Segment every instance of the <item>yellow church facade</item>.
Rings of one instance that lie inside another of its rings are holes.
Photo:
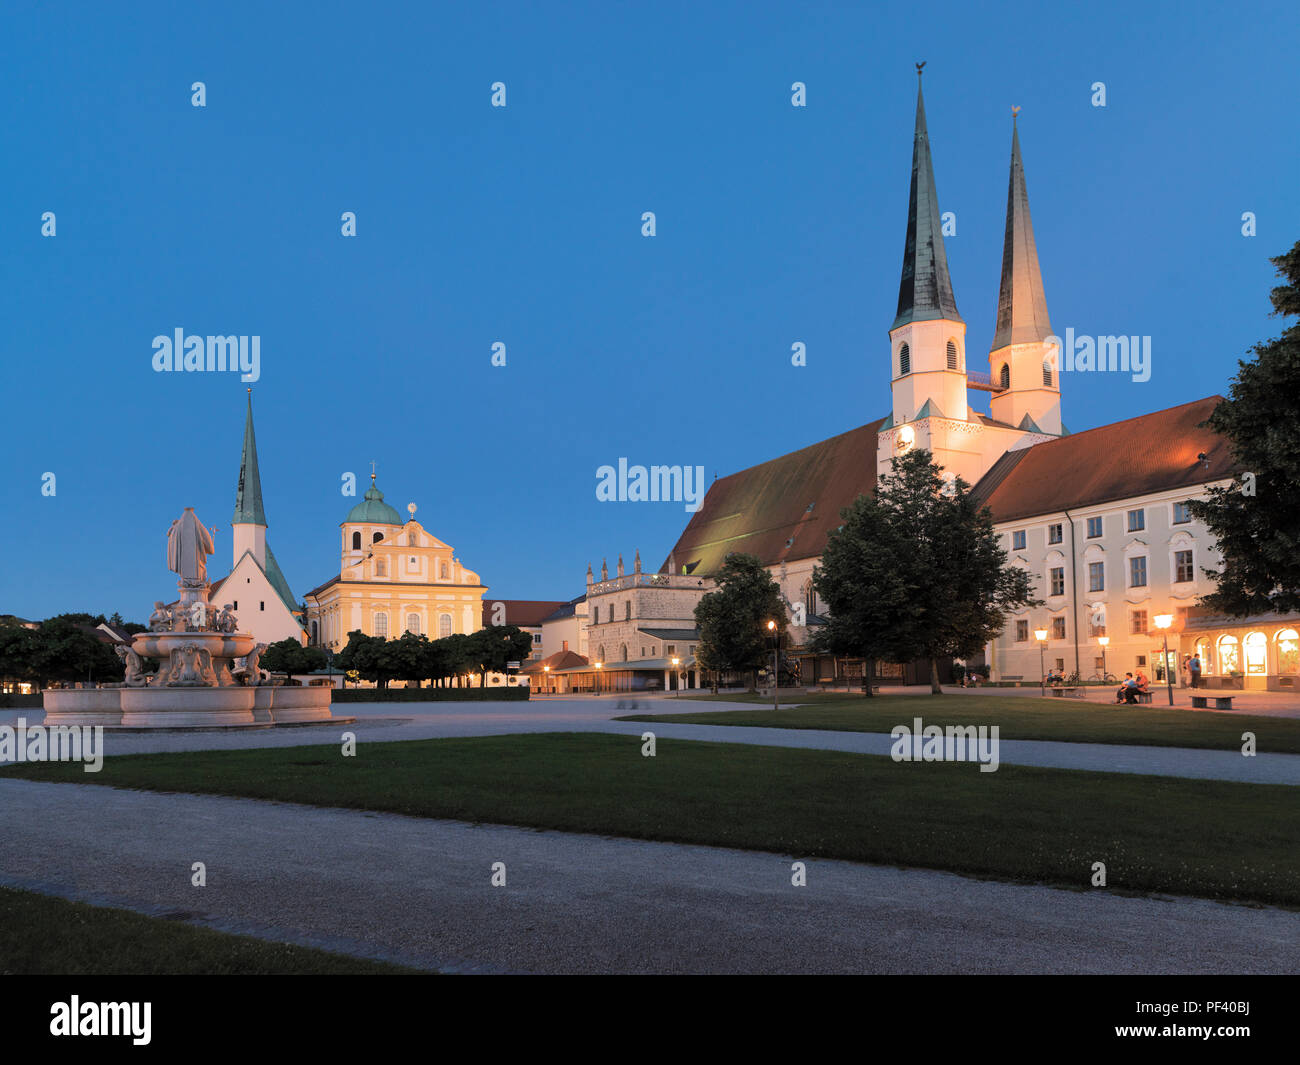
[[[408,519],[404,521],[376,486],[372,475],[372,485],[341,525],[340,574],[306,594],[309,643],[337,653],[346,647],[350,631],[359,630],[366,635],[395,639],[407,631],[436,639],[454,634],[470,634],[482,628],[482,597],[488,589],[477,574],[461,564],[452,547],[431,534],[415,518],[416,504],[408,504]]]

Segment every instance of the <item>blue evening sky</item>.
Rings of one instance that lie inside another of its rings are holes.
[[[995,321],[1013,104],[1021,105],[1020,132],[1047,299],[1057,333],[1151,335],[1155,366],[1146,384],[1108,373],[1063,378],[1064,420],[1075,431],[1222,391],[1250,345],[1279,331],[1266,300],[1275,256],[1300,238],[1297,17],[1294,3],[1185,4],[503,3],[483,4],[6,4],[0,18],[0,84],[6,142],[0,172],[0,319],[4,324],[0,612],[39,618],[78,608],[144,620],[154,599],[171,596],[163,534],[186,504],[218,530],[213,576],[227,572],[246,387],[235,375],[154,373],[151,339],[172,332],[260,335],[262,365],[254,402],[270,541],[297,596],[337,573],[345,471],[367,484],[371,459],[390,504],[418,503],[418,518],[486,579],[492,598],[568,598],[581,592],[586,564],[638,549],[655,570],[690,517],[679,503],[598,503],[595,470],[608,462],[702,465],[710,480],[883,416],[889,410],[888,344],[904,240],[917,60],[921,58],[940,205],[958,217],[946,247],[973,368],[982,368]],[[358,236],[340,236],[341,212],[357,212]],[[808,107],[791,107],[792,82],[806,82]],[[641,212],[656,212],[658,235],[641,237]],[[193,81],[206,82],[207,108],[190,106]],[[507,85],[507,108],[489,106],[494,81]],[[1257,213],[1258,237],[1240,235],[1244,211]],[[807,367],[790,366],[793,342],[807,344]],[[1107,107],[1090,105],[1094,81],[1106,83]],[[41,237],[44,211],[56,212],[57,236]],[[507,345],[507,367],[490,366],[495,341]],[[43,473],[56,474],[57,495],[41,495]]]

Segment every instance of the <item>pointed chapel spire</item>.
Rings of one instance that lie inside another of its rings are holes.
[[[996,326],[991,352],[1009,345],[1043,341],[1052,334],[1042,282],[1028,200],[1015,116],[1018,108],[1013,110],[1013,134],[1002,269]]]
[[[948,270],[920,82],[922,63],[917,65],[918,87],[908,218],[904,258],[900,283],[897,315],[891,329],[916,321],[939,320],[962,321],[956,307]]]
[[[236,503],[232,524],[249,524],[267,526],[263,506],[251,404],[251,389],[249,389],[246,422]]]

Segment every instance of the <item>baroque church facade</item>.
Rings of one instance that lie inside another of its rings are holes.
[[[1175,656],[1200,653],[1209,685],[1288,689],[1300,683],[1300,618],[1272,617],[1234,620],[1207,616],[1195,603],[1211,586],[1202,569],[1220,564],[1207,530],[1189,515],[1185,503],[1238,472],[1226,441],[1201,426],[1220,398],[1216,396],[1071,435],[1061,419],[1060,353],[1050,322],[1034,237],[1018,132],[1014,120],[996,331],[987,358],[969,366],[964,331],[947,264],[923,98],[918,84],[907,228],[896,317],[890,326],[891,408],[879,420],[715,481],[660,572],[708,578],[732,551],[756,555],[775,577],[790,608],[792,634],[803,683],[861,675],[862,664],[802,654],[821,607],[812,588],[812,574],[842,509],[873,488],[894,457],[918,447],[929,451],[948,476],[960,475],[991,511],[1010,563],[1029,570],[1042,606],[1018,612],[983,654],[993,680],[1039,680],[1040,663],[1089,676],[1142,669],[1154,680],[1164,680],[1160,616],[1173,617],[1168,643]],[[882,682],[921,681],[904,666],[883,666]],[[988,415],[969,406],[969,390],[990,393]]]

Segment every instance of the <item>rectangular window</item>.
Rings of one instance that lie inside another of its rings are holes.
[[[1058,544],[1063,542],[1063,524],[1057,523],[1048,526],[1048,544]]]
[[[1130,587],[1145,587],[1147,583],[1147,559],[1144,555],[1129,559],[1130,579]]]
[[[1144,514],[1144,510],[1139,509],[1127,512],[1127,527],[1129,532],[1142,531],[1145,527]]]
[[[1089,517],[1087,520],[1087,538],[1100,538],[1103,534],[1103,520],[1101,516]]]
[[[1092,609],[1089,615],[1089,636],[1094,638],[1099,636],[1106,635],[1105,611],[1100,605]]]
[[[1144,634],[1148,631],[1147,610],[1134,610],[1130,612],[1130,633],[1135,635]]]
[[[1015,624],[1015,638],[1016,642],[1027,642],[1029,637],[1027,620],[1017,620]]]
[[[1187,502],[1175,502],[1173,505],[1173,524],[1183,524],[1191,522],[1191,514]]]
[[[1066,635],[1066,623],[1064,617],[1054,617],[1052,621],[1051,638],[1061,640],[1065,639]]]
[[[1013,550],[1024,550],[1026,547],[1026,530],[1012,531],[1012,546]]]
[[[1053,596],[1059,596],[1064,595],[1064,567],[1055,567],[1049,570],[1050,584],[1050,594]]]
[[[1094,657],[1094,668],[1099,674],[1105,668],[1105,659],[1102,657]]]
[[[1175,582],[1189,582],[1194,579],[1193,562],[1193,552],[1188,550],[1175,551]]]
[[[542,641],[542,634],[536,632],[533,636],[533,642],[536,644],[540,644]]]
[[[1089,586],[1089,592],[1099,592],[1105,590],[1104,566],[1104,562],[1093,562],[1088,564]]]

